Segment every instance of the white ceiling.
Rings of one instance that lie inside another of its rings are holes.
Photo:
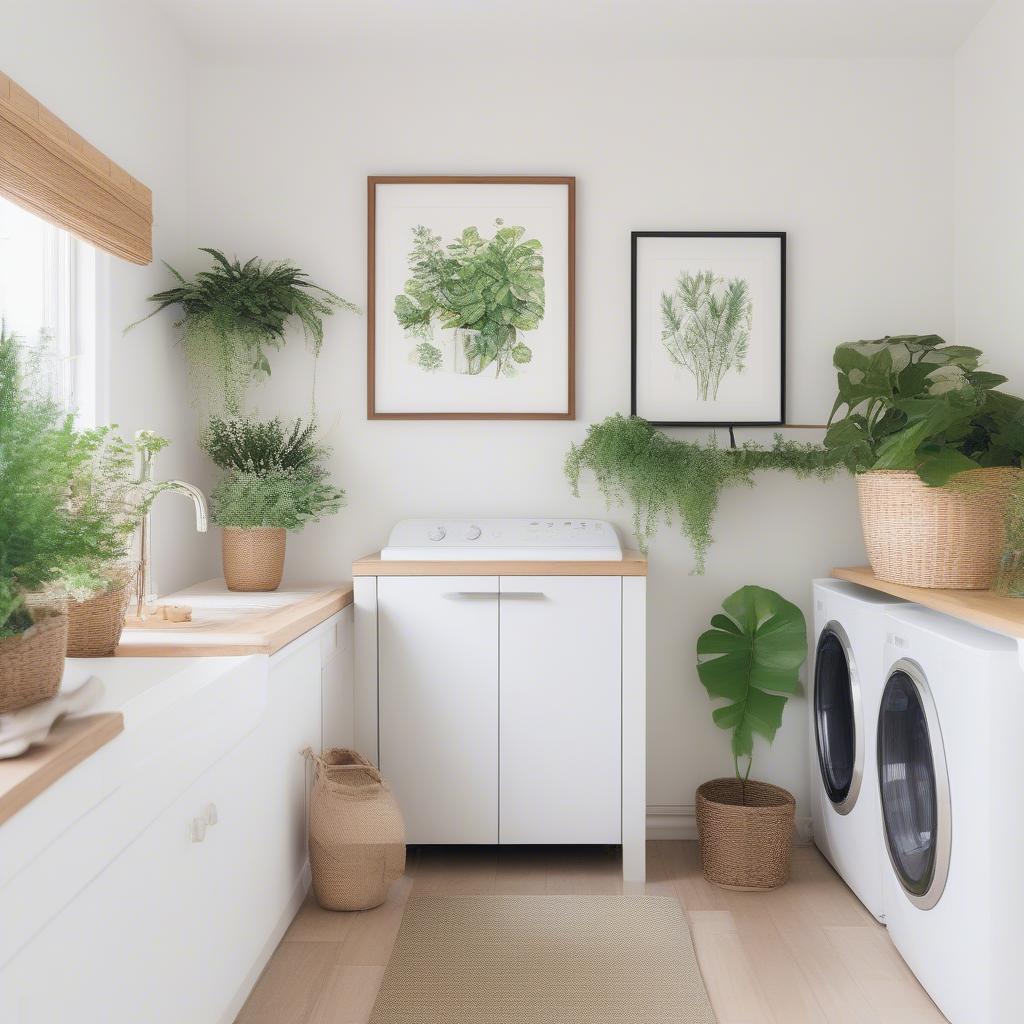
[[[476,62],[531,56],[567,61],[608,57],[889,57],[951,55],[993,0],[157,0],[186,33],[194,48],[208,58],[279,58],[294,61],[337,59],[373,62],[393,58],[430,61],[457,59]]]

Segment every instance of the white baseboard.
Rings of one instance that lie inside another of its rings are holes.
[[[648,805],[646,833],[648,840],[696,840],[697,834],[694,805]],[[812,823],[810,817],[798,816],[796,820],[796,843],[804,844],[812,841]]]

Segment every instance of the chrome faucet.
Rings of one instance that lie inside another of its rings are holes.
[[[156,600],[152,579],[152,554],[151,550],[152,528],[151,514],[152,500],[140,526],[140,565],[136,583],[135,604],[136,619],[144,621]],[[155,492],[170,491],[179,493],[191,499],[195,507],[196,527],[197,532],[206,533],[208,525],[208,513],[206,500],[201,491],[193,485],[180,480],[162,481]],[[138,484],[144,486],[153,484],[153,465],[155,452],[144,445],[140,445],[141,454]],[[138,437],[146,432],[139,431]]]

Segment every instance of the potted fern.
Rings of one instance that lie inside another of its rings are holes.
[[[167,264],[179,284],[149,297],[157,306],[144,320],[171,306],[180,306],[182,312],[175,325],[183,329],[183,340],[196,401],[232,416],[240,415],[249,386],[271,374],[267,351],[280,349],[285,343],[287,328],[297,321],[316,358],[320,353],[324,338],[324,318],[339,309],[357,312],[359,308],[328,289],[312,282],[306,273],[286,261],[264,261],[254,257],[243,264],[236,258],[231,260],[216,248],[202,248],[213,260],[212,267],[189,280]]]
[[[777,887],[788,879],[795,815],[795,799],[781,787],[750,779],[755,734],[773,742],[789,696],[799,691],[799,671],[807,655],[806,622],[799,608],[773,591],[757,586],[744,586],[723,601],[723,612],[712,616],[711,627],[697,639],[697,672],[710,698],[726,701],[711,712],[716,726],[729,732],[736,777],[715,779],[700,785],[695,798],[699,845],[704,873],[708,880],[728,889],[761,890]]]
[[[872,568],[878,578],[914,586],[985,590],[991,585],[1005,540],[1006,512],[1011,494],[1024,478],[1020,469],[1024,448],[1024,401],[997,389],[1007,378],[979,369],[981,351],[964,346],[948,345],[937,335],[892,337],[839,345],[833,360],[838,373],[838,391],[824,443],[829,452],[856,473],[864,536]]]
[[[278,587],[283,575],[287,531],[297,530],[327,514],[335,513],[344,501],[344,492],[329,483],[322,463],[330,451],[317,440],[315,425],[298,419],[287,425],[279,418],[263,421],[253,419],[213,417],[201,438],[200,445],[216,465],[226,472],[211,494],[211,513],[214,524],[222,528],[222,555],[224,575],[228,588],[237,591],[272,591]]]

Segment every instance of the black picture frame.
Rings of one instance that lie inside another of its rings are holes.
[[[786,334],[787,299],[786,257],[787,233],[783,231],[657,231],[631,231],[631,379],[630,410],[633,416],[637,416],[637,307],[638,241],[645,238],[769,238],[779,240],[780,276],[780,314],[779,337],[780,350],[779,373],[779,418],[767,420],[686,420],[682,421],[650,420],[653,425],[661,427],[705,427],[710,428],[744,426],[784,426],[786,418]]]

